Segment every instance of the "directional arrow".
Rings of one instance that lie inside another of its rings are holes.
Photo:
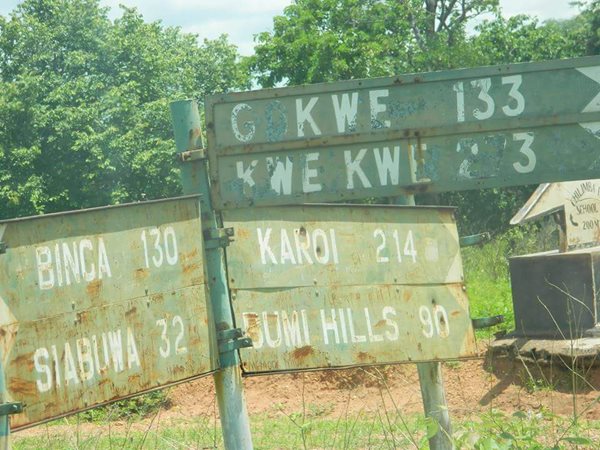
[[[580,123],[580,125],[596,138],[600,139],[600,122],[592,122],[588,123]]]
[[[592,100],[582,111],[583,113],[592,112],[600,112],[600,66],[593,66],[591,67],[577,68],[578,71],[590,78],[599,84],[599,92]]]

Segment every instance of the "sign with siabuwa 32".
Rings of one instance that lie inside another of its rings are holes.
[[[12,428],[17,429],[211,372],[219,366],[209,350],[214,338],[207,308],[199,202],[198,196],[174,199],[62,213],[0,222],[0,352],[5,373],[9,401],[24,403],[24,413],[12,416]]]
[[[463,274],[456,227],[452,208],[340,205],[306,205],[239,209],[223,212],[224,225],[235,229],[236,238],[227,249],[227,260],[229,283],[236,321],[253,340],[253,348],[240,350],[244,369],[248,373],[272,372],[415,361],[428,361],[472,356],[477,352],[463,281]]]
[[[348,81],[209,96],[206,104],[207,132],[214,203],[219,210],[251,205],[270,205],[344,200],[395,195],[402,193],[451,191],[600,177],[600,56],[586,58],[479,68],[365,80]]]

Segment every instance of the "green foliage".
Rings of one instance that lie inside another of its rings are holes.
[[[178,98],[202,98],[210,92],[248,87],[248,81],[239,64],[237,50],[223,37],[199,45],[195,36],[183,33],[176,28],[162,26],[160,22],[146,23],[135,9],[123,8],[121,17],[112,22],[97,0],[25,0],[8,18],[0,17],[0,205],[0,219],[10,217],[172,196],[180,193],[179,176],[173,158],[172,132],[168,104]]]
[[[489,242],[481,246],[468,247],[461,250],[465,275],[465,282],[469,299],[471,317],[476,318],[503,315],[506,321],[488,330],[482,330],[477,333],[481,337],[487,336],[490,332],[505,331],[511,331],[515,329],[508,259],[512,256],[520,255],[558,248],[558,238],[555,225],[550,221],[540,224],[530,224],[523,226],[513,227],[501,234],[497,235]]]
[[[284,15],[275,17],[273,23],[273,32],[264,32],[258,35],[254,55],[249,62],[260,84],[266,88],[281,83],[293,85],[344,79],[374,77],[397,73],[421,71],[455,67],[463,60],[467,50],[465,27],[468,20],[483,13],[496,11],[497,0],[472,0],[464,2],[445,1],[427,2],[412,0],[404,2],[367,0],[298,0],[284,10]]]
[[[79,414],[83,420],[93,422],[102,422],[112,420],[138,420],[156,413],[160,410],[170,407],[171,403],[167,395],[167,391],[162,389],[115,402],[101,407],[95,408]]]
[[[285,416],[255,416],[251,422],[254,447],[258,449],[287,449],[310,448],[345,449],[358,448],[406,448],[425,449],[429,448],[427,440],[437,429],[437,425],[432,421],[416,415],[403,415],[399,412],[380,411],[380,416],[375,412],[369,413],[348,414],[343,417],[324,417],[311,423],[310,430],[300,429]],[[452,439],[455,448],[476,450],[543,449],[558,449],[595,448],[599,425],[594,421],[581,420],[575,423],[544,411],[521,411],[511,414],[492,409],[467,419],[453,420],[454,433]],[[13,449],[37,449],[92,448],[97,449],[183,448],[222,448],[221,430],[208,418],[203,417],[176,425],[162,426],[158,429],[144,429],[140,426],[135,427],[123,427],[111,431],[110,427],[89,431],[56,432],[49,427],[46,435],[29,436],[14,434]]]

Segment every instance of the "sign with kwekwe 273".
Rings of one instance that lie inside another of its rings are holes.
[[[475,343],[464,285],[458,238],[452,208],[375,206],[304,205],[306,206],[250,208],[223,212],[224,225],[235,228],[236,238],[226,250],[229,282],[236,322],[252,337],[254,348],[241,350],[244,370],[250,373],[459,358],[475,355]]]
[[[41,216],[0,222],[0,348],[9,400],[24,403],[24,413],[12,416],[12,428],[16,429],[213,371],[218,365],[210,355],[211,329],[207,307],[199,203],[198,196]]]
[[[421,191],[437,192],[600,177],[600,56],[587,58],[480,68],[386,78],[340,82],[211,96],[206,103],[207,133],[214,202],[219,210],[251,205],[268,205],[347,200],[356,198],[388,196]]]

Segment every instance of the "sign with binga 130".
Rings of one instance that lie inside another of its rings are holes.
[[[209,344],[212,340],[207,309],[199,203],[199,197],[180,198],[48,215],[0,222],[0,239],[4,250],[0,255],[0,347],[9,400],[25,404],[24,413],[12,416],[12,428],[17,429],[211,372],[219,366],[211,355]]]
[[[293,204],[391,196],[421,191],[436,192],[594,178],[600,177],[600,56],[586,58],[469,69],[365,80],[348,81],[210,96],[206,105],[208,143],[214,202],[218,210],[253,205]]]
[[[339,205],[304,205],[306,206],[249,208],[223,212],[224,225],[235,228],[236,239],[227,249],[228,276],[236,322],[252,337],[253,348],[240,350],[245,373],[281,371],[414,361],[426,361],[474,356],[476,349],[463,278],[457,231],[451,208]]]

